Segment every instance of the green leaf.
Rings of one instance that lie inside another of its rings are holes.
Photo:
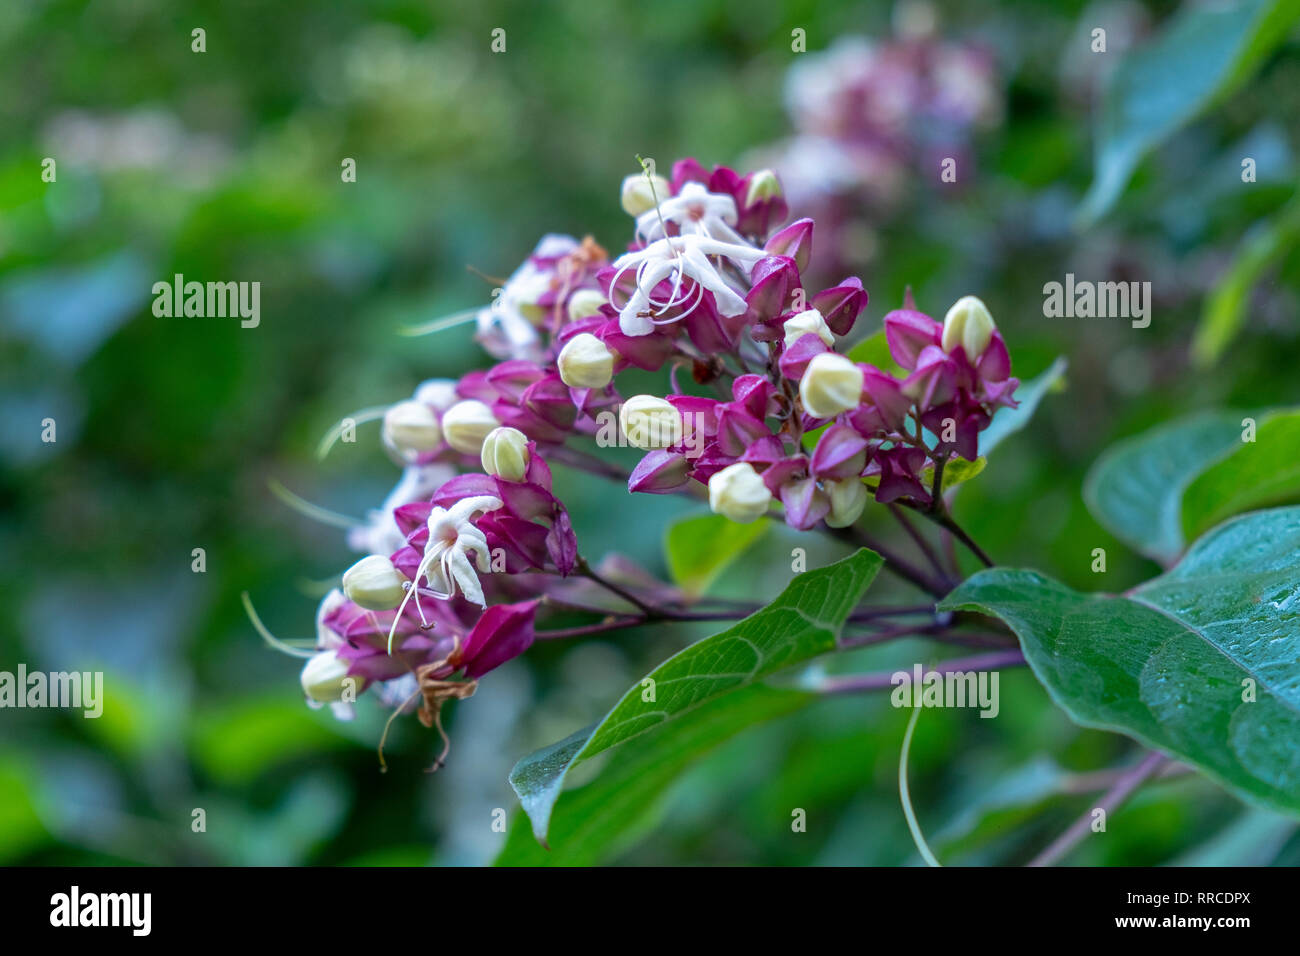
[[[1203,368],[1213,365],[1235,337],[1243,324],[1252,291],[1267,269],[1300,241],[1300,193],[1273,217],[1257,223],[1242,243],[1233,261],[1208,297],[1192,343],[1192,356],[1197,366]]]
[[[1226,518],[1258,507],[1300,502],[1300,463],[1294,452],[1300,445],[1300,409],[1279,409],[1258,415],[1254,442],[1242,441],[1247,412],[1202,413],[1158,428],[1112,447],[1096,463],[1085,480],[1084,495],[1090,510],[1103,526],[1138,551],[1166,564],[1176,559],[1187,542]]]
[[[770,525],[766,518],[747,524],[739,524],[715,513],[683,518],[671,525],[666,534],[665,547],[668,567],[673,580],[688,594],[695,596],[705,593],[722,571],[761,536]]]
[[[1189,850],[1171,862],[1173,867],[1267,866],[1274,861],[1282,847],[1296,830],[1296,821],[1266,810],[1252,808],[1247,810],[1222,831],[1203,843]]]
[[[594,756],[680,718],[713,699],[761,680],[780,670],[834,649],[844,623],[881,567],[882,559],[872,551],[863,549],[829,566],[800,573],[772,603],[718,635],[704,639],[676,654],[631,689],[598,724],[524,758],[513,768],[509,778],[540,842],[545,843],[550,817],[569,769]],[[652,687],[654,700],[646,700]]]
[[[1263,806],[1300,816],[1300,573],[1300,507],[1250,513],[1218,527],[1196,543],[1175,568],[1123,595],[1083,594],[1033,571],[995,568],[983,571],[962,584],[940,604],[942,610],[975,610],[1002,618],[1017,633],[1031,668],[1057,704],[1082,726],[1118,731],[1184,760],[1239,794]]]
[[[1242,84],[1283,39],[1300,13],[1300,0],[1242,0],[1230,5],[1186,5],[1153,42],[1130,51],[1113,73],[1104,94],[1096,137],[1094,180],[1078,211],[1081,225],[1086,227],[1106,214],[1124,190],[1134,170],[1147,152],[1212,104]]]
[[[882,328],[853,346],[846,355],[853,362],[870,364],[891,374],[897,374],[904,371],[897,364],[893,358],[888,346],[885,330]]]
[[[1241,442],[1241,414],[1227,412],[1201,413],[1163,426],[1112,446],[1097,460],[1086,477],[1083,493],[1090,512],[1108,531],[1140,553],[1168,565],[1183,551],[1181,505],[1184,488],[1202,471]]]
[[[1064,376],[1069,364],[1064,357],[1058,357],[1046,371],[1031,379],[1021,383],[1014,396],[1020,403],[1016,408],[1005,407],[998,409],[988,427],[980,436],[980,450],[986,457],[1007,438],[1027,426],[1045,395],[1064,388]]]
[[[1263,415],[1258,421],[1254,442],[1241,441],[1240,417],[1233,451],[1213,463],[1187,486],[1182,499],[1182,528],[1189,541],[1228,517],[1263,506],[1295,502],[1300,495],[1300,410],[1281,410]]]
[[[727,740],[747,728],[793,712],[817,699],[817,695],[756,685],[711,700],[693,712],[690,720],[672,721],[643,735],[636,746],[617,750],[595,780],[560,797],[548,828],[552,850],[543,849],[536,841],[524,814],[517,814],[495,865],[510,866],[596,865],[631,844],[658,820],[657,808],[667,790],[686,768]]]
[[[945,466],[942,483],[941,494],[979,475],[985,468],[987,464],[987,459],[981,455],[974,462],[959,458],[950,459]],[[930,465],[923,470],[919,480],[928,491],[933,484],[934,467]],[[879,482],[875,484],[868,483],[868,487],[874,491]]]

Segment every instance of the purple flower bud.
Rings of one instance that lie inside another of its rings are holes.
[[[927,315],[913,309],[893,310],[884,317],[884,325],[887,344],[894,360],[901,367],[910,371],[915,369],[918,357],[922,350],[931,345],[938,347],[941,341],[942,326]]]
[[[1012,396],[1019,383],[1017,378],[1011,377],[1000,382],[984,383],[981,390],[983,403],[991,408],[1004,407],[1017,407],[1019,403]]]
[[[813,475],[820,479],[841,479],[859,476],[866,466],[868,442],[851,427],[841,424],[833,424],[821,435],[810,461],[810,468]]]
[[[782,486],[793,480],[808,477],[808,459],[801,454],[780,459],[762,472],[763,480],[773,494],[779,494]]]
[[[770,434],[759,439],[748,447],[740,457],[740,460],[754,464],[762,471],[766,468],[784,460],[786,456],[786,450],[779,438]]]
[[[844,280],[837,286],[822,291],[813,296],[809,306],[818,310],[829,328],[837,335],[846,335],[852,328],[858,316],[868,303],[869,296],[860,279],[853,276]]]
[[[878,451],[875,461],[879,467],[879,483],[876,493],[876,501],[886,503],[902,497],[910,497],[927,506],[932,499],[918,478],[926,462],[926,454],[919,448],[899,446]]]
[[[628,487],[630,492],[658,494],[669,493],[684,485],[688,480],[688,463],[682,455],[663,450],[654,450],[647,453],[633,470],[629,478]]]
[[[728,455],[719,448],[716,442],[709,442],[704,448],[701,454],[691,462],[691,474],[694,479],[707,484],[713,475],[736,462],[735,456]]]
[[[683,443],[698,450],[705,441],[713,439],[718,433],[718,415],[723,405],[722,401],[705,397],[686,395],[668,395],[666,399],[679,413],[683,428]]]
[[[903,382],[903,393],[917,404],[923,411],[935,405],[949,401],[956,392],[958,366],[955,361],[936,344],[924,347],[916,358],[916,370]]]
[[[680,192],[683,185],[687,182],[698,182],[707,186],[710,179],[710,174],[693,156],[677,160],[672,167],[671,185],[674,196]]]
[[[860,366],[863,370],[863,390],[887,432],[898,432],[903,430],[913,401],[903,392],[903,384],[892,376],[873,366],[864,363]],[[875,433],[875,428],[858,427],[874,420],[868,415],[854,425],[868,438]]]
[[[974,461],[978,456],[978,435],[992,420],[976,403],[967,409],[959,399],[931,409],[922,416],[922,424],[939,438],[935,450],[938,457],[944,457],[954,452],[969,461]]]
[[[779,496],[785,509],[786,523],[798,530],[808,530],[829,514],[830,506],[829,497],[819,488],[816,479],[809,477],[788,482],[780,487]]]
[[[761,420],[776,412],[776,389],[766,377],[754,373],[738,376],[734,381],[732,387],[733,398],[750,415]]]
[[[596,334],[604,343],[622,359],[630,364],[647,371],[655,371],[662,367],[672,353],[674,344],[672,331],[656,332],[641,336],[629,336],[622,332],[618,320],[614,319],[604,324]],[[666,330],[672,326],[665,326]]]
[[[1005,342],[1000,333],[995,331],[989,343],[977,362],[975,367],[978,377],[987,382],[999,382],[1008,378],[1011,371],[1011,361]]]
[[[816,334],[808,333],[799,337],[793,345],[783,351],[778,364],[782,375],[792,381],[798,381],[802,379],[809,363],[818,355],[832,351]]]
[[[794,259],[787,256],[770,256],[758,261],[751,273],[751,288],[746,297],[747,309],[744,315],[747,323],[757,326],[761,323],[772,322],[785,313],[795,290],[801,288],[801,279]],[[766,330],[759,326],[754,329],[757,338],[764,341],[763,332],[771,331],[769,338],[780,338],[778,330]]]
[[[525,652],[535,640],[534,618],[539,599],[513,604],[497,604],[486,609],[464,640],[448,658],[448,663],[458,668],[463,666],[467,678],[476,679]]]
[[[764,247],[765,251],[772,255],[787,256],[794,260],[797,267],[801,272],[806,269],[811,256],[812,248],[813,220],[808,217],[793,222],[770,237]]]
[[[771,432],[762,421],[750,415],[736,404],[729,403],[721,406],[717,414],[717,444],[723,453],[736,457],[741,456],[749,446],[759,439],[770,436]]]
[[[493,415],[502,425],[517,429],[535,441],[551,444],[562,444],[569,436],[569,429],[558,426],[547,421],[530,408],[516,406],[503,398],[493,405]]]
[[[456,393],[461,399],[478,400],[489,404],[499,397],[497,390],[488,382],[488,371],[482,370],[477,370],[468,373],[461,377],[455,388]]]
[[[524,360],[508,360],[498,364],[486,372],[485,380],[498,394],[514,403],[518,404],[525,390],[545,375],[545,371],[539,366],[532,362]]]
[[[553,426],[560,429],[571,429],[576,418],[577,410],[573,403],[569,387],[565,385],[558,373],[552,373],[530,384],[521,395],[521,404]]]
[[[546,546],[553,565],[560,574],[565,577],[572,573],[578,559],[578,545],[567,510],[557,503],[556,510],[552,520],[552,525],[546,537]]]

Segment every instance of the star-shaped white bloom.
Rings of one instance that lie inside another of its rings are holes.
[[[486,574],[490,569],[489,547],[484,533],[473,524],[472,519],[476,514],[501,508],[503,502],[495,496],[481,495],[461,499],[449,508],[433,507],[428,519],[429,534],[424,553],[413,580],[397,610],[389,637],[389,650],[391,654],[393,638],[407,603],[414,594],[419,607],[418,583],[422,576],[426,578],[429,589],[436,598],[449,599],[459,590],[466,600],[485,607],[486,600],[475,569]]]
[[[726,242],[706,236],[693,234],[658,239],[642,249],[624,254],[612,264],[618,270],[610,287],[616,287],[622,275],[631,268],[636,270],[636,289],[619,312],[620,329],[629,336],[649,335],[656,323],[656,318],[676,306],[686,305],[683,315],[693,311],[705,289],[713,293],[720,313],[727,316],[739,315],[748,308],[745,299],[727,281],[709,257],[713,256],[728,260],[747,276],[755,263],[767,254],[748,243]],[[653,299],[651,295],[656,285],[667,279],[672,279],[672,290],[666,300]],[[682,291],[683,279],[692,279],[696,286],[692,302]],[[680,315],[663,321],[677,321]]]
[[[637,216],[637,235],[649,242],[665,237],[664,227],[667,222],[675,223],[681,235],[696,235],[713,238],[736,244],[747,245],[746,240],[734,229],[738,216],[734,199],[728,195],[711,193],[699,182],[684,183],[678,195],[661,199],[657,209],[653,208]]]
[[[494,496],[483,495],[461,499],[450,508],[434,507],[428,519],[429,535],[421,568],[436,596],[449,599],[458,589],[466,599],[481,606],[487,606],[475,569],[475,563],[479,571],[488,572],[490,567],[488,543],[484,534],[471,521],[472,515],[501,508],[503,502]],[[472,553],[476,563],[469,560]]]

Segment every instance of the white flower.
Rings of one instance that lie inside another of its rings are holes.
[[[348,692],[354,694],[361,680],[348,676],[349,663],[338,658],[331,650],[318,653],[308,660],[301,673],[300,680],[304,693],[310,701],[319,704],[340,702]]]
[[[466,599],[481,606],[486,606],[484,595],[469,555],[473,554],[479,571],[488,572],[490,555],[486,537],[470,520],[475,513],[496,510],[502,506],[502,501],[494,496],[483,495],[461,499],[450,508],[434,507],[428,518],[429,535],[421,568],[437,597],[450,598],[458,588]]]
[[[481,460],[485,473],[510,482],[521,482],[525,479],[531,456],[527,447],[528,439],[526,435],[515,428],[502,426],[495,429],[487,435],[482,445]]]
[[[738,218],[735,202],[732,196],[710,192],[699,182],[686,182],[677,196],[662,198],[657,208],[651,208],[637,217],[637,235],[648,242],[665,237],[664,226],[668,221],[676,224],[681,235],[695,235],[714,238],[737,244],[747,245],[746,241],[734,228]]]
[[[665,449],[681,443],[683,435],[683,421],[680,413],[668,400],[648,395],[635,395],[620,405],[619,414],[620,429],[629,444],[642,450]]]
[[[433,596],[442,599],[449,599],[459,590],[463,598],[486,608],[486,600],[475,569],[486,574],[490,569],[490,553],[485,534],[471,522],[475,514],[499,509],[504,503],[494,495],[469,496],[454,503],[450,509],[438,506],[433,508],[428,519],[429,534],[424,553],[413,580],[397,610],[389,635],[389,650],[391,654],[394,635],[408,601],[414,595],[419,609],[419,580],[424,577]]]
[[[369,610],[391,610],[404,600],[408,581],[387,556],[372,554],[357,561],[342,576],[342,589],[349,599],[358,605]]]
[[[685,314],[694,310],[704,290],[713,292],[721,315],[732,316],[741,314],[748,308],[745,299],[730,285],[708,257],[714,256],[729,260],[747,277],[754,263],[766,255],[763,251],[745,243],[725,242],[699,234],[657,239],[644,248],[623,255],[612,264],[618,270],[612,282],[615,286],[625,271],[635,269],[636,289],[619,312],[620,327],[624,334],[637,336],[649,334],[656,323],[654,319],[676,306],[686,305]],[[652,299],[651,294],[657,284],[671,278],[673,287],[667,300]],[[681,292],[684,279],[692,279],[697,285],[692,302]],[[680,317],[663,320],[671,323]]]
[[[600,291],[593,289],[578,289],[570,295],[566,309],[570,321],[574,322],[600,313],[600,308],[607,303],[607,299]]]
[[[670,196],[670,184],[661,176],[648,177],[643,173],[626,176],[620,188],[620,200],[622,208],[635,218],[648,210],[654,210],[658,198]]]
[[[854,409],[860,404],[864,380],[864,374],[861,368],[846,357],[834,352],[825,352],[817,355],[810,361],[800,382],[800,396],[804,409],[815,418],[830,418],[842,412]]]
[[[567,342],[557,357],[557,366],[562,382],[572,388],[604,388],[612,380],[615,355],[603,342],[594,335],[584,332],[575,336]]]
[[[486,435],[499,425],[491,409],[484,402],[474,399],[466,399],[454,405],[443,414],[442,423],[443,436],[452,448],[465,454],[479,455]]]
[[[428,405],[414,400],[406,400],[392,405],[384,415],[381,435],[383,442],[401,458],[408,461],[436,449],[442,440],[441,429],[434,409]]]
[[[950,353],[958,346],[962,346],[969,360],[974,363],[988,346],[996,327],[988,308],[978,297],[968,295],[961,298],[948,310],[943,324],[941,344],[944,352]]]
[[[833,347],[835,343],[834,335],[826,324],[822,315],[818,309],[812,308],[796,314],[783,323],[784,339],[785,348],[789,348],[796,343],[801,336],[808,334],[815,334],[829,347]]]
[[[864,509],[867,499],[867,487],[859,477],[853,477],[841,480],[830,480],[825,482],[825,489],[829,496],[830,510],[825,519],[827,526],[833,528],[847,527],[855,522]]]
[[[746,462],[737,462],[719,471],[710,477],[708,484],[709,504],[712,511],[738,523],[751,523],[766,514],[772,501],[772,494],[752,465]]]

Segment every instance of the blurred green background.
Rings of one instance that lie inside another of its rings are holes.
[[[617,251],[631,234],[616,193],[636,154],[727,163],[792,132],[781,98],[795,27],[815,52],[843,34],[891,35],[888,3],[685,0],[635,3],[220,2],[22,0],[0,6],[0,475],[1,669],[104,670],[107,705],[98,721],[56,710],[0,710],[0,863],[469,864],[489,862],[502,842],[491,811],[517,805],[505,777],[515,759],[596,719],[643,673],[694,636],[680,629],[537,647],[449,711],[452,763],[436,776],[423,773],[437,742],[411,719],[397,723],[382,776],[373,751],[385,714],[368,698],[351,725],[302,704],[295,661],[267,650],[239,606],[245,589],[278,636],[310,637],[318,588],[353,560],[338,530],[308,522],[267,491],[271,478],[331,510],[361,516],[397,481],[372,425],[317,463],[315,442],[342,414],[407,397],[416,383],[488,363],[465,327],[428,338],[401,338],[396,328],[486,303],[490,286],[466,268],[507,276],[546,232],[587,233]],[[860,325],[873,330],[911,284],[921,308],[939,316],[958,295],[976,292],[992,307],[1022,379],[1068,356],[1068,384],[958,497],[957,515],[1000,563],[1035,566],[1078,588],[1123,590],[1159,570],[1109,537],[1083,508],[1084,471],[1108,443],[1193,408],[1274,406],[1300,401],[1300,253],[1284,242],[1254,285],[1243,330],[1213,367],[1194,368],[1188,350],[1207,298],[1244,244],[1296,191],[1300,73],[1295,36],[1267,57],[1255,77],[1155,149],[1109,216],[1082,232],[1070,220],[1093,175],[1092,119],[1106,58],[1082,56],[1092,25],[1112,25],[1111,59],[1165,24],[1176,3],[938,3],[938,32],[992,51],[1005,121],[974,136],[974,163],[956,191],[917,169],[890,215],[871,224],[877,253],[861,272],[873,299]],[[610,856],[622,863],[916,864],[897,799],[896,763],[906,715],[881,698],[839,699],[743,734],[699,764],[672,791],[647,838]],[[1132,755],[1125,738],[1074,728],[1027,672],[1003,674],[1001,718],[928,710],[919,723],[911,761],[916,810],[943,860],[1021,863],[1085,808],[1078,777]],[[1151,786],[1070,859],[1079,863],[1300,862],[1293,825],[1242,806],[1209,782],[1187,778]],[[662,574],[662,529],[688,506],[560,473],[584,555],[620,549]],[[1154,282],[1154,323],[1043,318],[1042,285],[1066,274]],[[153,316],[150,287],[171,277],[261,281],[261,324]],[[768,598],[778,591],[793,538],[774,532],[723,581],[723,592]],[[919,643],[857,654],[845,665],[867,671],[935,657],[937,648]],[[1257,158],[1258,182],[1240,183],[1240,156]],[[1089,571],[1093,547],[1109,552],[1104,581]],[[808,811],[807,833],[790,832],[793,807]],[[356,159],[357,182],[340,182],[342,158]],[[57,182],[41,181],[42,158],[57,159]],[[57,420],[57,442],[40,441],[45,417]],[[191,52],[193,28],[206,29],[206,53]],[[496,27],[506,29],[506,52],[489,50]],[[192,549],[202,547],[207,572],[191,571]],[[206,811],[206,833],[191,829],[194,809]]]

